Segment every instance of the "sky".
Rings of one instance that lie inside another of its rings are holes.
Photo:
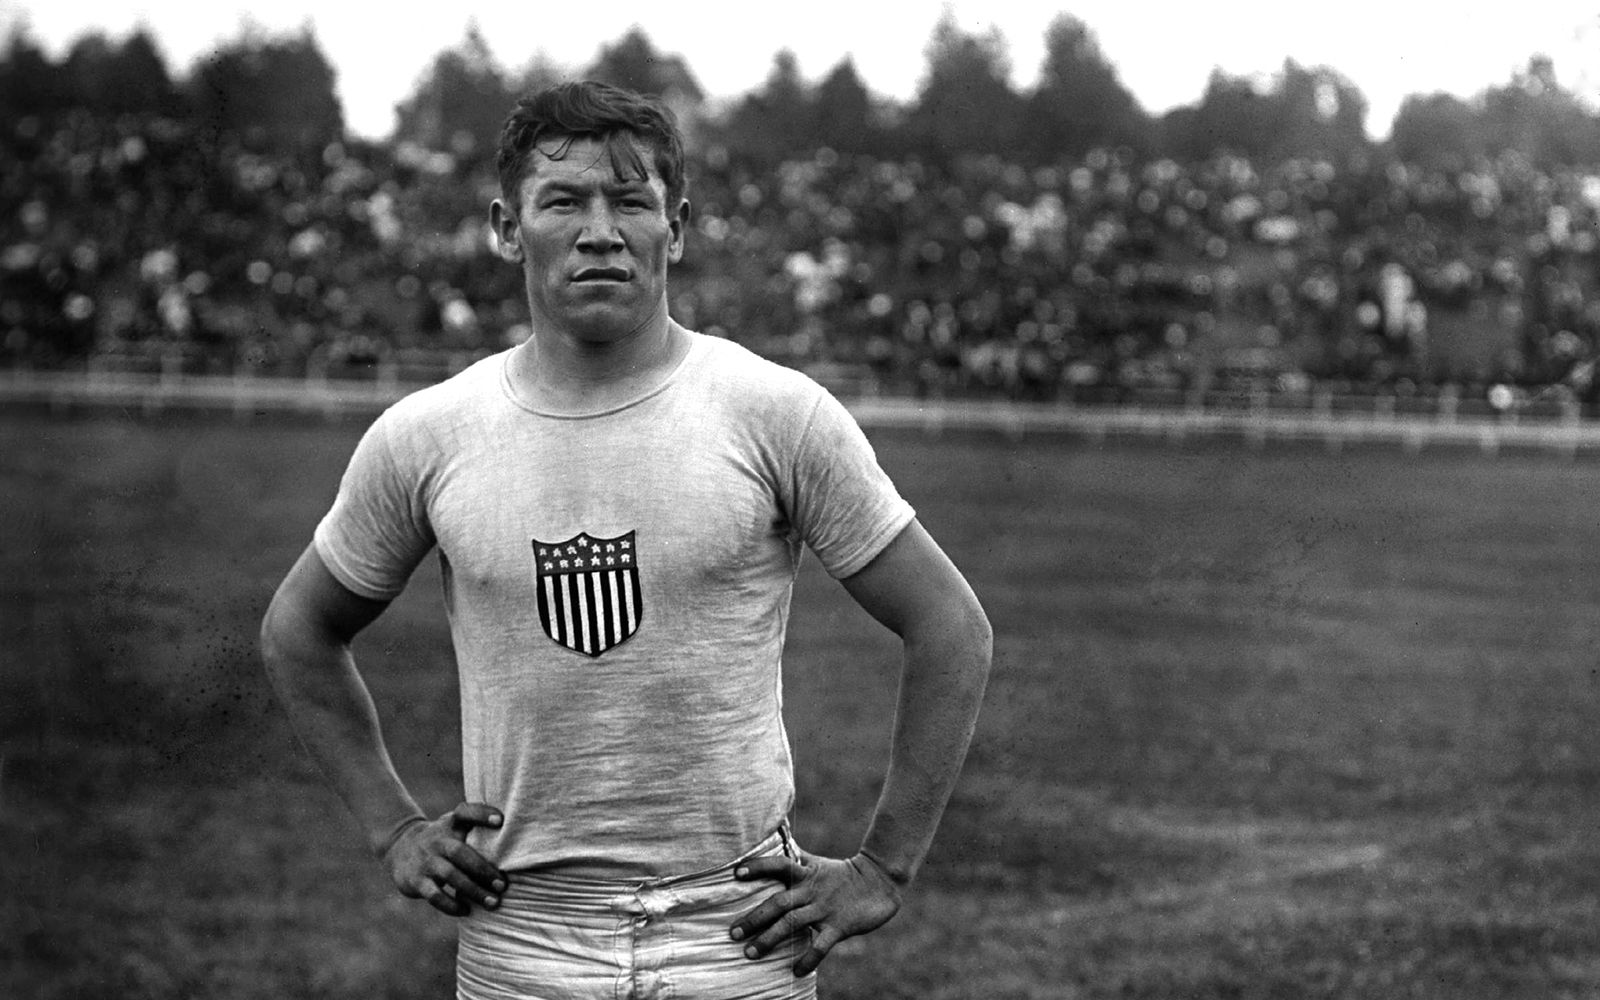
[[[0,31],[25,23],[31,37],[58,58],[83,33],[97,30],[119,39],[141,25],[158,41],[175,75],[250,23],[274,34],[310,26],[336,70],[347,126],[363,136],[382,137],[393,127],[393,106],[409,94],[438,52],[459,43],[474,20],[503,68],[520,71],[538,54],[575,71],[636,24],[661,52],[682,55],[712,97],[734,97],[761,86],[779,49],[792,50],[806,79],[818,81],[848,54],[870,90],[904,102],[915,95],[925,67],[924,50],[935,23],[947,8],[964,31],[983,33],[997,28],[1008,44],[1015,87],[1031,86],[1043,56],[1043,30],[1064,9],[1087,24],[1124,83],[1153,115],[1199,100],[1213,67],[1234,75],[1271,74],[1289,57],[1304,66],[1330,65],[1359,87],[1369,102],[1368,132],[1381,139],[1406,95],[1444,91],[1466,98],[1507,81],[1537,52],[1551,56],[1563,83],[1600,109],[1600,4],[1570,0],[1462,0],[1448,5],[1429,0],[1353,0],[1308,4],[1246,0],[1159,4],[1109,0],[1072,3],[1007,0],[871,3],[864,0],[804,0],[752,14],[754,4],[721,0],[611,0],[595,4],[542,0],[490,4],[284,0],[271,4],[196,3],[186,0],[0,0]]]

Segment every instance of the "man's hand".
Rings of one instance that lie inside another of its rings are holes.
[[[740,866],[735,874],[740,880],[777,879],[789,887],[767,899],[733,925],[729,933],[735,941],[751,941],[744,950],[747,957],[757,959],[791,936],[812,930],[811,943],[793,967],[796,977],[812,973],[840,940],[872,931],[892,918],[901,906],[901,887],[871,859],[859,854],[845,861],[802,853],[799,862],[784,856],[757,857]]]
[[[464,803],[434,820],[417,817],[401,828],[380,858],[400,892],[408,898],[422,898],[446,915],[467,916],[472,902],[494,909],[508,883],[507,877],[464,841],[469,830],[476,826],[498,828],[504,820],[498,811],[483,803]]]

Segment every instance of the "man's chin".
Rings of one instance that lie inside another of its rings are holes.
[[[647,325],[649,316],[636,311],[617,308],[595,307],[573,311],[567,318],[563,325],[572,336],[581,341],[598,344],[611,343],[625,339]]]
[[[664,301],[643,302],[635,289],[623,284],[614,291],[627,291],[633,294],[607,294],[561,295],[556,301],[544,303],[548,309],[540,309],[537,302],[533,303],[536,326],[560,332],[579,341],[601,344],[623,340],[648,326],[664,312]]]

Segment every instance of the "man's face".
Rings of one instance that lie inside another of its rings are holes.
[[[644,180],[616,176],[604,142],[577,138],[557,160],[535,150],[520,188],[521,206],[514,214],[510,206],[497,199],[491,207],[491,219],[505,260],[522,265],[535,328],[550,328],[589,342],[612,342],[634,333],[666,309],[666,268],[681,257],[689,209],[686,201],[668,207],[664,181],[656,174],[648,149],[638,149],[650,175]]]

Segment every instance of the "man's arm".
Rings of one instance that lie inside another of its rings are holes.
[[[313,547],[308,547],[279,587],[262,621],[261,644],[266,671],[295,731],[355,817],[375,855],[380,858],[403,895],[425,899],[440,911],[457,916],[467,913],[470,900],[493,907],[504,886],[504,875],[465,843],[465,834],[474,825],[499,826],[500,813],[481,803],[464,804],[434,820],[428,820],[395,771],[382,736],[375,706],[354,662],[350,646],[354,636],[379,616],[387,604],[353,594],[333,576]]]
[[[780,878],[790,885],[732,925],[735,940],[752,939],[745,952],[752,958],[764,955],[783,940],[810,927],[813,931],[811,947],[794,966],[797,976],[812,972],[840,939],[875,929],[893,916],[928,849],[970,743],[991,662],[992,630],[979,602],[962,575],[919,523],[914,521],[865,568],[842,582],[853,598],[876,619],[899,635],[904,643],[904,659],[890,757],[881,795],[859,853],[846,861],[807,856],[801,864],[779,857],[752,860],[739,874],[744,878]]]

